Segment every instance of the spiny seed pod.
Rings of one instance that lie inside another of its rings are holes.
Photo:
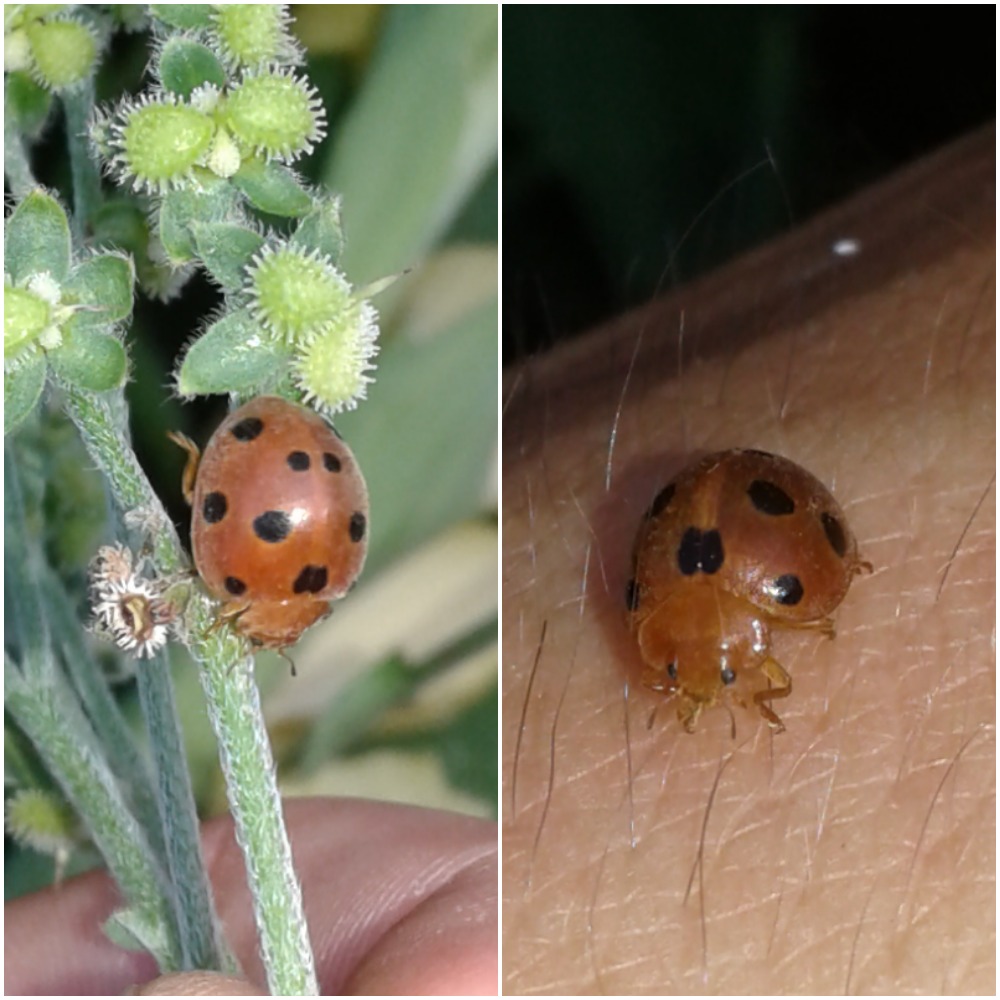
[[[226,4],[217,6],[211,15],[212,32],[219,54],[231,69],[242,67],[254,69],[265,65],[278,63],[297,64],[302,61],[301,51],[289,32],[290,17],[285,4]]]
[[[311,338],[296,351],[293,363],[294,378],[305,397],[315,408],[331,415],[343,410],[354,409],[359,401],[365,398],[367,384],[374,380],[366,373],[375,369],[373,359],[377,352],[377,312],[368,300],[355,299],[328,327]]]
[[[239,83],[227,92],[222,113],[228,129],[242,148],[265,159],[290,162],[311,151],[325,134],[325,113],[317,92],[309,83],[288,70],[273,68],[267,71],[247,73]]]
[[[96,119],[91,128],[91,139],[98,148],[105,144],[111,153],[108,168],[120,184],[130,183],[134,190],[162,194],[170,189],[190,183],[196,166],[203,163],[209,156],[215,132],[215,123],[210,115],[195,107],[182,102],[173,94],[144,95],[135,101],[124,101],[110,116],[106,113]]]
[[[313,335],[324,328],[352,302],[352,291],[348,282],[327,257],[318,253],[283,244],[265,246],[253,259],[248,271],[249,280],[246,289],[251,299],[254,316],[265,330],[289,342]]]

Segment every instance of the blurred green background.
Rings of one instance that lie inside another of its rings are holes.
[[[290,652],[299,676],[291,678],[286,660],[264,653],[256,669],[285,794],[356,794],[495,816],[498,802],[497,549],[498,166],[498,9],[492,6],[293,5],[294,31],[308,52],[306,71],[324,99],[329,136],[300,168],[312,182],[341,196],[347,246],[340,265],[354,284],[401,275],[375,302],[382,318],[378,371],[365,403],[335,421],[364,470],[372,498],[369,560],[358,587]],[[171,394],[171,373],[182,350],[218,304],[218,293],[198,275],[173,302],[139,301],[128,339],[133,377],[127,390],[135,449],[154,486],[185,533],[188,514],[179,489],[184,457],[166,438],[167,430],[181,430],[203,445],[227,408],[221,396],[184,405]],[[49,558],[78,599],[81,624],[87,619],[85,565],[107,533],[102,483],[58,413],[53,410],[18,439],[27,463],[44,482],[45,542]],[[200,813],[205,817],[227,808],[195,666],[176,644],[171,660]],[[98,99],[107,101],[144,88],[149,36],[118,33],[98,76]],[[37,177],[70,198],[62,121],[58,112],[32,158]],[[52,882],[53,861],[6,842],[6,897]],[[94,642],[111,672],[124,674],[117,691],[139,729],[141,723],[129,671],[139,665]],[[24,775],[33,769],[29,752],[9,727],[6,760]],[[70,860],[69,873],[94,862],[85,848]]]
[[[505,8],[503,19],[503,355],[505,363],[599,322],[722,263],[995,116],[995,10],[992,6],[875,8],[845,5],[610,5],[578,6],[523,5]]]

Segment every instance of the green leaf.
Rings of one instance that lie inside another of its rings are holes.
[[[238,310],[227,315],[212,325],[193,343],[185,356],[177,377],[177,391],[183,396],[230,393],[240,393],[268,385],[283,373],[289,357],[287,349],[265,337],[259,325],[247,310]]]
[[[263,237],[248,227],[225,222],[215,223],[193,223],[191,227],[198,253],[209,273],[226,292],[234,292],[241,288],[246,281],[245,268],[264,243]]]
[[[344,244],[344,239],[341,218],[340,198],[322,198],[314,203],[313,210],[302,218],[290,240],[290,244],[308,250],[317,249],[326,255],[335,263],[339,260]]]
[[[187,189],[169,191],[162,199],[159,216],[159,234],[169,261],[175,267],[191,262],[196,258],[196,249],[190,227],[193,222],[222,221],[235,209],[237,196],[228,182],[210,178],[207,174],[200,179],[202,189],[198,191]]]
[[[338,192],[343,198],[345,228],[351,235],[341,264],[358,284],[408,268],[445,232],[465,200],[496,160],[498,136],[498,8],[493,5],[398,5],[386,9],[386,25],[363,86],[339,128],[332,158],[323,172],[322,187]]]
[[[163,926],[150,920],[136,907],[127,907],[114,912],[103,925],[103,930],[111,942],[124,949],[132,951],[148,951],[157,961],[161,969],[171,969],[176,957],[172,953],[168,932]]]
[[[271,214],[286,217],[302,216],[308,212],[313,205],[309,195],[301,186],[295,173],[289,169],[274,161],[267,162],[254,158],[245,161],[232,178],[232,182],[258,210]]]
[[[131,259],[111,254],[89,258],[76,267],[64,287],[64,300],[96,307],[93,311],[82,312],[78,315],[80,320],[91,319],[96,323],[104,325],[126,319],[131,313],[133,301],[134,270]]]
[[[23,360],[13,370],[4,372],[4,434],[9,434],[29,415],[35,406],[44,387],[47,368],[44,356],[39,352],[34,358]]]
[[[207,4],[152,4],[149,9],[152,15],[166,24],[179,29],[198,28],[211,26],[212,6]]]
[[[147,245],[149,238],[149,228],[146,214],[132,196],[122,198],[109,197],[94,214],[92,218],[94,244],[99,247],[112,247],[129,252],[134,256],[138,256],[139,250]]]
[[[447,775],[452,786],[472,794],[491,805],[493,811],[497,809],[498,783],[497,756],[495,750],[499,738],[498,725],[498,687],[494,685],[482,697],[452,719],[441,735],[439,750]]]
[[[159,74],[163,85],[167,90],[187,98],[198,87],[207,83],[222,88],[226,82],[225,69],[212,51],[206,46],[183,37],[175,36],[167,40],[162,49],[159,60]]]
[[[105,333],[99,333],[78,322],[81,314],[77,314],[63,328],[63,340],[60,346],[48,352],[49,361],[54,372],[63,381],[84,389],[97,392],[106,391],[120,386],[124,381],[127,370],[127,356],[124,348],[117,338]]]
[[[71,241],[69,223],[64,211],[56,199],[40,188],[27,196],[15,209],[7,225],[5,236],[5,270],[16,283],[33,274],[48,272],[59,283],[63,282],[69,273],[71,261]]]
[[[337,428],[351,446],[366,477],[370,496],[372,532],[365,572],[371,573],[417,543],[436,534],[452,522],[480,512],[487,473],[494,461],[497,438],[497,302],[495,297],[431,339],[418,341],[397,339],[387,343],[379,357],[375,383],[369,387],[367,404],[337,417]]]
[[[6,74],[5,83],[5,113],[13,116],[17,124],[17,129],[26,136],[35,137],[45,123],[52,105],[52,94],[31,79],[27,72],[19,71]]]

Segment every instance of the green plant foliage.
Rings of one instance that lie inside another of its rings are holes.
[[[153,4],[149,6],[151,14],[166,25],[179,29],[188,29],[207,28],[211,23],[211,5],[205,4],[181,4]]]
[[[42,355],[36,355],[17,367],[14,372],[4,371],[4,424],[5,434],[10,434],[26,419],[38,402],[45,384],[46,372],[46,364]]]
[[[37,136],[48,117],[52,103],[52,93],[33,80],[26,71],[8,72],[5,77],[5,113],[15,120],[17,129],[22,133],[33,138]]]
[[[86,259],[76,268],[63,286],[64,300],[89,307],[76,313],[74,319],[76,326],[80,328],[111,324],[127,319],[131,313],[135,275],[131,260],[126,257],[114,254],[103,254]]]
[[[253,207],[264,213],[284,217],[298,217],[306,214],[312,208],[312,200],[307,192],[303,190],[293,172],[276,162],[269,162],[256,158],[245,159],[239,170],[232,178],[233,183],[246,197]]]
[[[232,222],[194,222],[189,225],[194,241],[196,250],[207,271],[223,290],[230,293],[237,291],[246,283],[246,270],[255,254],[264,246],[264,238],[254,229]]]
[[[7,224],[5,235],[5,271],[16,284],[36,274],[48,274],[57,282],[63,281],[68,275],[71,259],[71,240],[69,224],[65,212],[57,200],[45,191],[38,189],[27,197],[16,207]]]
[[[127,360],[124,348],[115,336],[97,333],[87,328],[75,329],[70,325],[64,330],[62,344],[48,353],[49,362],[53,371],[61,381],[73,384],[93,392],[103,392],[123,385],[127,369]]]
[[[232,312],[209,326],[187,351],[178,373],[176,389],[183,397],[216,393],[247,394],[265,389],[280,371],[291,352],[276,340],[265,338],[256,320],[248,309]]]
[[[226,84],[226,72],[217,56],[206,46],[182,36],[168,39],[162,47],[157,64],[161,82],[166,90],[188,99],[195,89],[206,84],[221,88]]]

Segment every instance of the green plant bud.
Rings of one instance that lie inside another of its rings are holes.
[[[17,358],[26,348],[35,343],[52,323],[54,310],[52,304],[26,288],[9,286],[5,288],[4,303],[4,362]]]
[[[224,178],[232,177],[240,168],[242,161],[242,157],[239,147],[229,134],[224,128],[219,128],[216,133],[206,163],[209,169],[218,176]]]
[[[318,409],[331,415],[343,410],[354,409],[359,401],[365,398],[367,385],[374,380],[367,373],[375,368],[372,360],[377,351],[377,314],[370,302],[355,299],[323,330],[297,349],[294,364],[295,380],[307,400]]]
[[[26,73],[31,70],[33,63],[30,40],[27,33],[22,27],[5,33],[4,42],[4,73]]]
[[[30,23],[25,28],[31,51],[32,63],[31,70],[37,82],[48,89],[59,91],[73,86],[88,77],[94,68],[97,52],[97,42],[87,27],[75,20],[51,20]]]
[[[213,17],[213,28],[219,46],[228,64],[234,67],[256,68],[270,63],[299,61],[300,54],[288,31],[289,18],[284,4],[226,4],[216,6]]]
[[[248,271],[247,291],[253,302],[253,312],[260,325],[278,337],[294,343],[321,331],[353,306],[353,294],[349,283],[330,261],[317,253],[286,245],[268,245],[254,260]]]
[[[16,792],[7,800],[5,809],[6,830],[19,842],[41,853],[54,855],[68,852],[80,842],[80,827],[76,814],[65,800],[52,792],[40,789],[24,789]]]
[[[249,74],[226,95],[224,110],[225,122],[236,140],[247,150],[269,160],[274,159],[289,162],[312,150],[325,134],[325,117],[322,104],[315,89],[289,72],[275,71]]]
[[[111,125],[112,167],[122,183],[130,181],[134,190],[160,194],[191,183],[195,168],[208,154],[215,131],[215,125],[210,115],[194,107],[180,103],[174,95],[168,94],[158,100],[144,95],[137,103],[127,102],[119,108]]]

